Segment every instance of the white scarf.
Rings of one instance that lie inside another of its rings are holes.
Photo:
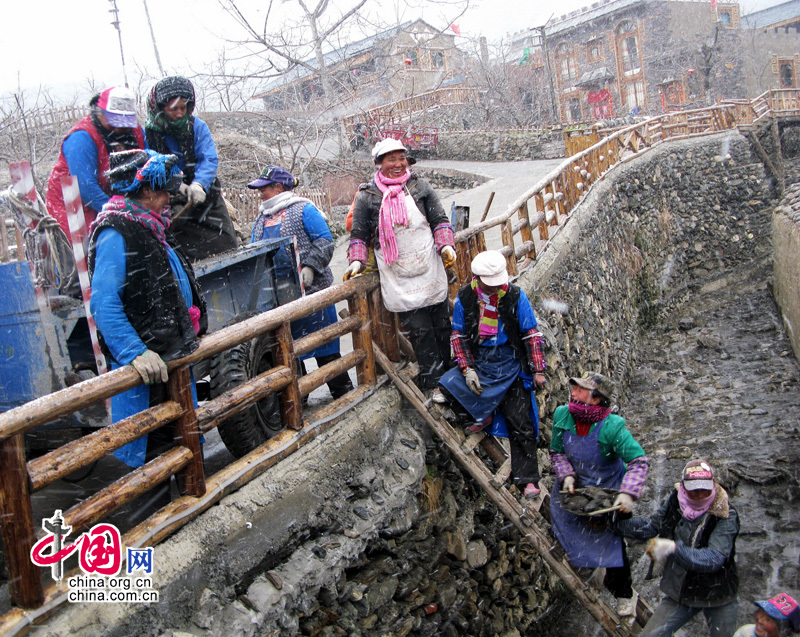
[[[296,203],[313,203],[308,199],[297,196],[291,191],[284,191],[266,200],[261,202],[259,209],[259,214],[269,217],[283,210]]]

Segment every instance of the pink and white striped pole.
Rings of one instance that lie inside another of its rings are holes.
[[[61,177],[61,184],[71,239],[72,248],[77,271],[95,359],[99,375],[108,371],[106,360],[100,346],[95,322],[90,312],[91,289],[85,247],[88,234],[77,178],[73,176]]]

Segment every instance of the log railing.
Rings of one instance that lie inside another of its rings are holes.
[[[0,414],[0,530],[10,575],[12,601],[20,607],[37,608],[46,601],[40,568],[32,563],[30,554],[39,526],[33,518],[31,495],[75,471],[88,466],[105,455],[138,438],[161,427],[173,427],[176,446],[64,512],[65,526],[71,526],[75,535],[174,475],[184,498],[202,498],[207,491],[199,436],[273,392],[280,392],[282,418],[288,429],[301,432],[310,426],[303,412],[303,397],[349,368],[356,367],[359,389],[335,402],[341,410],[353,403],[353,396],[376,384],[373,342],[396,361],[400,360],[400,345],[395,316],[387,312],[380,297],[377,275],[364,276],[279,307],[204,337],[198,349],[188,356],[168,363],[167,401],[58,448],[41,457],[26,462],[24,451],[25,433],[141,384],[138,373],[128,365]],[[262,335],[268,335],[277,344],[274,367],[195,409],[190,388],[190,365]],[[297,357],[349,332],[353,337],[353,352],[302,377],[295,373]],[[342,321],[295,341],[291,337],[290,323],[340,301],[348,301],[350,315]]]
[[[800,90],[796,89],[771,90],[750,101],[724,102],[712,107],[669,113],[617,130],[597,141],[596,131],[586,130],[591,145],[568,158],[521,196],[503,213],[456,234],[458,259],[456,267],[460,285],[470,279],[469,264],[475,255],[486,248],[499,249],[507,258],[509,271],[514,276],[531,265],[552,236],[563,224],[591,186],[612,167],[666,141],[714,133],[739,127],[747,128],[770,116],[800,118]],[[571,135],[575,148],[585,144],[580,141],[581,132],[573,131]]]
[[[343,371],[356,367],[359,387],[322,410],[328,415],[342,411],[377,384],[373,342],[394,361],[411,354],[409,344],[399,333],[397,317],[384,309],[376,274],[359,277],[274,309],[204,337],[198,349],[189,356],[169,363],[167,401],[28,462],[25,457],[24,433],[135,387],[142,381],[130,365],[38,399],[0,415],[0,528],[10,576],[12,602],[20,607],[35,608],[63,601],[64,587],[56,583],[44,590],[40,569],[31,562],[30,550],[37,536],[30,495],[145,434],[166,426],[173,428],[176,446],[65,512],[64,520],[77,533],[174,475],[183,495],[122,537],[126,547],[160,541],[220,499],[318,435],[322,419],[309,423],[303,411],[303,397]],[[589,189],[609,168],[665,141],[730,129],[739,124],[750,125],[765,114],[761,110],[800,117],[800,91],[772,91],[747,104],[737,102],[656,117],[617,131],[570,158],[517,199],[504,213],[457,233],[458,285],[470,280],[469,263],[478,252],[495,246],[505,254],[512,276],[529,267]],[[211,477],[204,476],[199,436],[273,392],[280,392],[282,417],[288,429]],[[189,366],[263,334],[269,334],[277,346],[273,368],[195,409],[189,385]],[[295,364],[298,356],[347,333],[352,334],[353,352],[303,377],[297,377]],[[291,337],[290,322],[341,301],[348,301],[348,318],[295,341]],[[18,610],[0,619],[0,632],[9,622],[30,621],[29,612]]]

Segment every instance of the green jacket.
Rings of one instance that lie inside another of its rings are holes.
[[[617,415],[610,413],[597,439],[603,456],[606,461],[610,461],[618,457],[627,463],[638,457],[645,456],[645,452],[626,427],[625,419]],[[557,453],[564,453],[563,436],[565,431],[571,431],[577,433],[575,422],[566,405],[561,405],[555,411],[552,429],[551,450]],[[590,429],[590,433],[600,424],[595,422]]]

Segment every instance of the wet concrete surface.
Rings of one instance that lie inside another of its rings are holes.
[[[640,336],[634,372],[621,405],[621,413],[652,461],[648,484],[634,514],[642,516],[653,512],[679,479],[684,464],[693,457],[704,457],[712,464],[739,514],[742,528],[736,546],[740,581],[739,604],[740,625],[752,621],[753,601],[784,591],[794,594],[800,593],[800,507],[800,468],[796,462],[800,451],[800,373],[770,291],[771,261],[762,257],[733,271],[711,274],[660,316],[659,324]],[[634,585],[653,606],[662,598],[656,580],[644,582],[649,561],[638,544],[629,544],[629,553],[634,566]],[[603,635],[588,613],[581,609],[571,614],[567,635]],[[682,637],[708,634],[702,615],[675,635]]]

